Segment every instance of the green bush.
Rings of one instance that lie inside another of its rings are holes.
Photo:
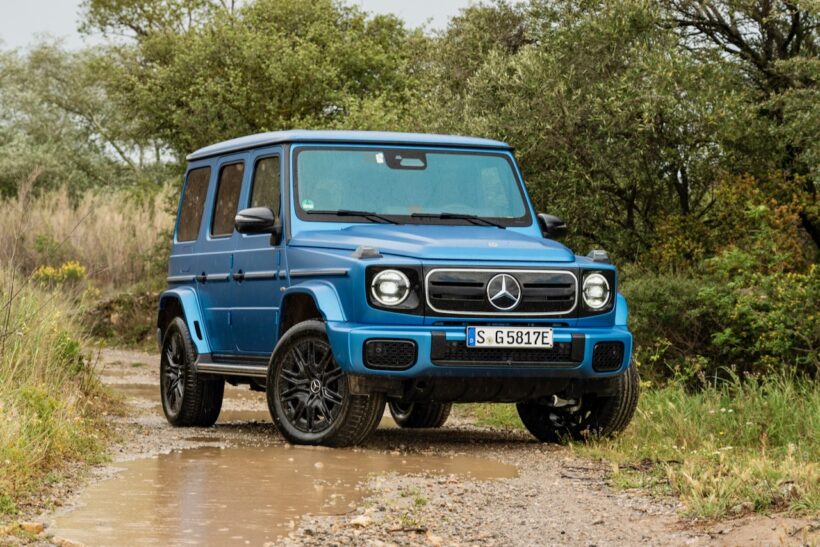
[[[736,273],[727,279],[721,272],[728,263],[743,263],[743,257],[735,250],[710,261],[710,270],[693,277],[666,276],[653,274],[634,277],[624,283],[622,288],[630,303],[630,325],[636,340],[636,359],[645,378],[657,380],[673,377],[692,378],[698,375],[724,375],[721,369],[730,368],[739,373],[768,373],[784,369],[814,376],[818,374],[820,357],[820,318],[816,305],[820,298],[820,273],[815,265],[810,266],[806,272]]]

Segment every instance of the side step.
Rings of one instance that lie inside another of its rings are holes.
[[[238,376],[262,378],[266,378],[267,374],[267,359],[263,358],[250,360],[233,360],[230,362],[212,354],[201,354],[196,363],[197,373],[222,375],[227,376]]]

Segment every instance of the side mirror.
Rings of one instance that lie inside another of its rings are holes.
[[[241,210],[235,217],[235,226],[238,232],[245,234],[251,234],[274,233],[276,228],[276,220],[275,215],[271,209],[266,207],[255,207]]]
[[[565,236],[567,232],[567,227],[565,222],[560,218],[556,216],[544,213],[539,213],[537,216],[539,224],[543,236],[554,239]]]

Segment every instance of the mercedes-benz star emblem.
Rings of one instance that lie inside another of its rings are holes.
[[[511,275],[503,273],[493,276],[487,285],[487,295],[490,302],[494,307],[500,310],[505,311],[511,310],[517,306],[521,299],[521,288],[519,282]]]

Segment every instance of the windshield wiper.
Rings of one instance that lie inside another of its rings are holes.
[[[334,215],[342,217],[350,217],[354,216],[366,218],[377,221],[381,223],[399,224],[399,222],[386,216],[374,212],[340,209],[342,210],[312,210],[304,211],[308,214],[313,214]]]
[[[476,225],[493,226],[502,229],[507,229],[504,225],[489,219],[477,216],[478,215],[445,212],[439,213],[412,213],[410,218],[430,218],[450,220],[464,220]]]

